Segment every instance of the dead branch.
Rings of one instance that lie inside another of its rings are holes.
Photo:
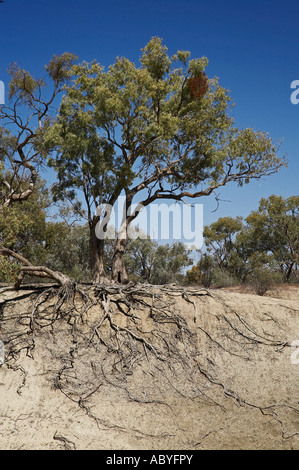
[[[35,276],[45,278],[52,279],[58,282],[62,286],[73,283],[73,281],[67,276],[57,271],[54,271],[44,266],[34,266],[31,262],[21,255],[6,247],[0,244],[0,255],[11,257],[15,259],[24,265],[20,268],[20,272],[14,286],[16,290],[20,288],[25,275]]]

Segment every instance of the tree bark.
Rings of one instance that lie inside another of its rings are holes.
[[[126,228],[122,231],[126,233],[124,233],[119,235],[116,242],[114,250],[112,270],[112,280],[118,283],[123,284],[128,282],[128,277],[125,265],[124,258],[125,251],[127,243]]]
[[[118,283],[123,284],[128,282],[128,277],[126,269],[124,260],[124,256],[127,244],[128,232],[128,227],[130,223],[136,216],[136,214],[134,215],[130,214],[132,201],[134,196],[134,192],[126,190],[126,198],[123,210],[123,218],[122,222],[115,245],[114,249],[112,269],[112,277],[113,281]]]
[[[294,262],[291,262],[287,267],[287,269],[286,278],[288,282],[293,272]]]

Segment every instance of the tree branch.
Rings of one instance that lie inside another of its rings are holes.
[[[57,271],[53,271],[45,266],[34,266],[31,262],[21,255],[6,247],[0,244],[0,255],[11,257],[15,259],[24,265],[24,266],[20,268],[20,272],[17,280],[15,283],[15,289],[19,289],[24,278],[25,274],[30,275],[46,278],[54,279],[56,281],[62,286],[69,284],[73,282],[69,277]]]

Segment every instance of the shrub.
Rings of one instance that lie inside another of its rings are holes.
[[[224,287],[228,287],[232,286],[237,285],[239,284],[238,280],[227,271],[223,270],[219,268],[215,268],[213,271],[212,279],[212,283],[217,287],[219,288]]]
[[[265,267],[261,267],[255,269],[252,273],[249,278],[249,283],[253,288],[257,295],[262,296],[270,289],[282,281],[283,275],[280,273],[270,270]]]
[[[17,278],[19,267],[18,263],[12,261],[8,258],[6,258],[2,256],[0,256],[0,282],[4,282],[8,283],[15,282]]]
[[[212,280],[212,273],[214,268],[214,264],[213,259],[210,255],[203,254],[200,259],[196,266],[194,266],[186,272],[186,284],[194,284],[201,285],[207,288],[209,288],[211,284]]]

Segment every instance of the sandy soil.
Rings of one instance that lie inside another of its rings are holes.
[[[211,295],[189,296],[187,302],[179,292],[174,295],[163,294],[163,299],[169,298],[173,305],[172,309],[185,323],[164,320],[157,323],[151,308],[134,309],[135,337],[127,333],[133,319],[117,311],[111,317],[119,327],[118,332],[107,324],[96,329],[103,319],[103,312],[97,304],[80,315],[54,317],[36,317],[33,329],[33,306],[38,294],[28,289],[0,294],[0,338],[5,344],[5,362],[0,368],[0,449],[144,449],[148,450],[253,449],[299,449],[299,400],[298,396],[299,356],[291,343],[299,338],[299,288],[281,287],[263,297],[233,289],[211,290]],[[146,342],[140,342],[141,331]]]

